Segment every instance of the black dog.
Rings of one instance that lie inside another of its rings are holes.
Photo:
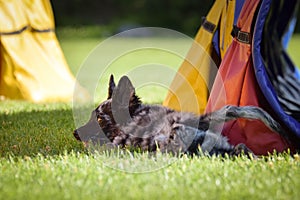
[[[247,148],[243,143],[236,146],[229,144],[226,137],[216,133],[216,127],[224,122],[240,118],[245,118],[251,120],[257,119],[262,121],[271,129],[283,135],[283,131],[278,123],[267,113],[258,107],[248,106],[242,107],[230,106],[226,106],[215,112],[199,116],[189,113],[178,112],[163,106],[157,105],[148,105],[142,104],[140,98],[136,96],[134,87],[128,77],[123,76],[116,87],[113,76],[111,75],[109,84],[108,99],[100,104],[92,113],[90,120],[83,126],[74,131],[74,135],[76,139],[84,142],[92,142],[93,144],[118,146],[122,148],[127,147],[144,151],[154,152],[158,150],[175,154],[181,153],[194,154],[198,155],[202,152],[219,155],[237,155],[242,152],[251,154],[251,150]]]

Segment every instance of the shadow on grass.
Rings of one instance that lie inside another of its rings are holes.
[[[10,155],[19,156],[34,156],[39,154],[46,155],[57,155],[66,152],[76,151],[85,152],[83,145],[74,138],[72,133],[74,129],[74,123],[71,109],[66,109],[59,109],[47,111],[25,111],[10,113],[8,112],[0,113],[0,157],[6,157]]]

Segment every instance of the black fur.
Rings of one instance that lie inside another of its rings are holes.
[[[284,134],[279,124],[269,116],[269,114],[257,107],[248,106],[242,107],[230,106],[226,106],[215,112],[199,116],[190,113],[178,112],[163,106],[157,105],[149,105],[143,104],[138,96],[136,96],[134,88],[128,77],[123,76],[116,87],[113,76],[111,76],[109,84],[108,99],[100,104],[92,113],[92,116],[87,124],[74,131],[75,138],[81,141],[97,144],[108,144],[125,148],[137,148],[143,151],[155,152],[159,148],[161,152],[167,152],[175,154],[181,153],[196,154],[200,154],[201,151],[210,154],[223,155],[227,154],[232,155],[236,155],[242,152],[251,154],[251,150],[241,143],[235,147],[229,144],[226,137],[216,133],[216,127],[223,122],[233,120],[239,118],[254,119],[258,119],[264,122],[267,126],[281,134]]]

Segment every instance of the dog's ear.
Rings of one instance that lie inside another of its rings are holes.
[[[135,89],[127,76],[123,76],[120,80],[112,95],[112,110],[114,115],[115,121],[117,117],[118,119],[117,118],[118,123],[124,123],[128,121],[136,109],[140,106],[141,102],[139,98],[140,97],[137,97],[135,93]]]
[[[120,106],[124,107],[128,106],[127,107],[134,104],[139,104],[141,103],[139,99],[139,97],[137,97],[135,93],[135,89],[131,82],[127,76],[122,76],[118,84],[113,93],[112,98],[115,103]]]
[[[115,88],[114,76],[111,74],[109,82],[108,94],[108,98],[106,99],[111,99],[112,97],[113,92]]]

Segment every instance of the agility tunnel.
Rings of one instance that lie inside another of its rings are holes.
[[[8,1],[0,1],[0,17],[1,21],[0,32],[0,97],[8,99],[15,99],[26,100],[34,102],[57,101],[71,101],[73,96],[73,91],[75,79],[70,71],[56,37],[54,19],[50,1],[38,0],[12,0]]]
[[[210,33],[214,36],[208,37],[204,34],[196,36],[195,41],[202,45],[198,37],[204,37],[203,40],[209,41],[214,50],[213,55],[211,49],[207,50],[207,54],[210,54],[218,67],[217,74],[213,78],[212,90],[208,90],[209,86],[201,85],[190,78],[195,76],[189,68],[185,68],[184,62],[177,73],[194,87],[194,94],[185,92],[174,87],[178,74],[174,79],[169,92],[163,104],[177,110],[190,111],[197,113],[202,113],[214,111],[226,105],[235,105],[239,106],[254,105],[262,108],[272,115],[272,117],[278,121],[286,131],[286,136],[280,136],[272,131],[259,121],[252,121],[240,119],[230,123],[226,123],[223,128],[222,134],[228,137],[230,143],[234,145],[240,143],[244,143],[258,155],[266,155],[274,151],[281,152],[285,151],[289,149],[293,152],[299,150],[300,146],[300,119],[299,115],[300,107],[300,82],[298,70],[294,65],[286,52],[286,46],[292,34],[295,23],[297,10],[299,6],[299,0],[286,1],[282,0],[248,0],[242,1],[236,0],[234,10],[234,19],[231,25],[230,30],[231,34],[226,51],[222,53],[223,41],[220,37],[224,31],[222,31],[220,21],[209,22],[215,25],[215,31]],[[198,99],[201,109],[193,109],[193,104],[187,108],[185,105],[191,95],[197,95],[202,93],[207,94]],[[198,72],[197,76],[204,79],[206,78],[207,74],[201,74],[198,67],[203,67],[207,69],[202,71],[209,72],[210,65],[194,65],[194,71]],[[208,15],[215,11],[215,4],[221,4],[228,7],[226,4],[233,1],[216,1]],[[169,99],[178,97],[177,104]],[[220,59],[219,64],[213,56],[214,54]],[[204,22],[199,30],[207,28]],[[198,93],[200,87],[204,92]],[[222,15],[217,19],[222,20]],[[203,107],[205,111],[202,112]]]

